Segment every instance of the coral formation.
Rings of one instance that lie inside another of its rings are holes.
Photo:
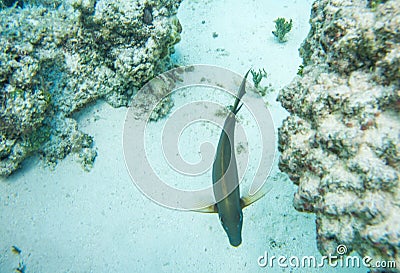
[[[280,43],[282,43],[286,41],[286,34],[290,32],[291,29],[293,24],[291,18],[288,22],[285,18],[278,18],[274,21],[275,23],[275,31],[272,31],[272,34],[277,38]]]
[[[133,94],[155,75],[168,69],[171,64],[169,57],[180,38],[181,27],[175,15],[181,1],[123,0],[65,0],[67,2],[40,0],[23,1],[24,8],[3,0],[0,6],[0,100],[0,176],[7,176],[17,169],[21,162],[29,155],[37,153],[50,162],[55,162],[71,152],[76,154],[86,170],[91,167],[96,156],[92,138],[79,130],[77,124],[72,115],[93,101],[102,98],[114,107],[127,106]],[[160,109],[159,113],[166,113],[168,109]],[[169,102],[164,107],[172,107]]]
[[[301,76],[296,77],[291,84],[281,90],[278,99],[290,114],[279,130],[280,169],[288,174],[292,181],[299,186],[294,198],[294,205],[297,210],[316,213],[318,247],[322,254],[334,254],[338,245],[343,244],[348,248],[347,254],[354,250],[362,256],[373,257],[372,266],[375,261],[396,261],[398,268],[371,268],[373,272],[400,272],[400,187],[399,183],[400,163],[399,151],[400,125],[399,107],[400,103],[400,34],[398,30],[400,23],[400,6],[398,1],[376,1],[373,9],[368,1],[326,0],[317,0],[312,7],[310,32],[300,48],[303,64]]]

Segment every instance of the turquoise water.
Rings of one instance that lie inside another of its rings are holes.
[[[70,156],[60,162],[53,171],[43,167],[37,158],[31,158],[24,165],[22,170],[0,184],[0,272],[11,272],[22,263],[25,267],[25,272],[366,272],[365,268],[346,268],[325,266],[321,268],[300,268],[279,266],[275,260],[274,266],[261,267],[258,262],[263,255],[292,257],[315,256],[318,262],[321,258],[316,246],[314,215],[297,212],[292,205],[292,198],[296,188],[284,175],[280,174],[275,163],[271,173],[272,190],[262,199],[244,210],[243,243],[236,249],[230,245],[216,215],[172,210],[158,205],[147,198],[133,185],[124,162],[122,143],[122,133],[126,110],[122,108],[115,109],[103,102],[98,102],[77,115],[80,128],[94,137],[98,153],[94,168],[88,173],[82,171]],[[308,21],[311,1],[222,1],[184,1],[177,14],[183,28],[182,38],[172,59],[178,65],[205,64],[222,66],[242,75],[251,65],[255,68],[265,68],[269,75],[267,81],[276,90],[288,84],[294,76],[301,62],[297,50],[309,29]],[[270,31],[274,29],[273,20],[280,16],[293,19],[294,25],[285,45],[277,43]],[[276,92],[272,92],[263,99],[268,103],[276,129],[287,114],[275,100]],[[195,90],[184,98],[179,93],[174,96],[175,105],[172,112],[186,99],[199,99],[199,94]],[[182,144],[181,149],[186,149],[188,160],[198,160],[189,156],[198,152],[198,146],[192,147]],[[150,138],[160,131],[161,122],[152,124],[148,127]],[[218,138],[219,131],[208,127],[210,138],[215,142]],[[11,252],[11,246],[17,246],[22,252],[18,255]],[[194,127],[185,137],[190,139],[199,128]],[[163,157],[155,153],[152,158],[156,162]],[[177,179],[172,175],[165,174],[164,179]]]

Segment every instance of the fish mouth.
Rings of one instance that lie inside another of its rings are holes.
[[[231,239],[229,240],[231,245],[234,247],[238,247],[241,243],[242,242],[241,238],[237,238],[239,239]]]

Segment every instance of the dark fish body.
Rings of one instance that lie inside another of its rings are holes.
[[[213,166],[212,176],[213,180],[213,189],[215,198],[217,202],[215,206],[219,216],[222,225],[228,236],[231,245],[236,247],[240,245],[242,240],[241,234],[243,219],[242,209],[243,205],[240,195],[239,182],[234,145],[234,136],[236,120],[236,115],[240,108],[239,103],[241,98],[245,93],[245,85],[247,76],[249,72],[247,72],[240,87],[239,92],[232,109],[225,121],[224,126],[219,141]]]
[[[216,206],[220,221],[228,236],[231,245],[236,246],[241,245],[242,213],[242,209],[240,199],[239,179],[238,177],[236,161],[234,150],[234,139],[235,117],[234,113],[230,113],[227,119],[226,118],[224,129],[221,134],[217,150],[217,154],[214,162],[212,175],[213,179],[213,188],[215,199],[220,201],[216,203]]]
[[[246,80],[250,70],[245,75],[240,87],[237,97],[233,106],[224,123],[223,129],[221,133],[213,165],[212,175],[213,183],[213,191],[215,200],[215,204],[194,210],[205,213],[218,213],[222,225],[229,239],[230,244],[236,247],[240,245],[242,241],[241,233],[243,222],[243,216],[242,209],[262,198],[268,190],[266,187],[258,190],[257,192],[251,195],[249,194],[243,197],[240,196],[239,180],[235,152],[234,137],[236,121],[236,116],[243,104],[239,105],[241,99],[245,93]]]

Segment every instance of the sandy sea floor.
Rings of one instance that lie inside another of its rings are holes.
[[[31,158],[24,163],[22,170],[0,183],[0,272],[14,272],[14,268],[25,265],[25,272],[289,272],[366,272],[365,268],[334,268],[327,266],[320,268],[283,268],[278,266],[261,268],[257,263],[258,257],[264,254],[289,257],[295,255],[299,257],[315,255],[318,261],[321,257],[316,247],[314,215],[297,212],[292,205],[292,198],[296,187],[284,176],[279,176],[269,194],[259,201],[244,210],[243,243],[238,249],[231,247],[216,215],[170,210],[154,203],[143,195],[134,185],[125,166],[122,143],[122,131],[127,108],[114,109],[103,102],[98,102],[77,115],[80,129],[94,137],[98,153],[93,169],[89,172],[83,171],[71,155],[52,169],[43,166],[39,158]],[[288,84],[296,74],[301,61],[298,55],[298,49],[309,30],[308,20],[312,1],[307,0],[277,1],[226,1],[218,0],[194,1],[185,0],[177,13],[183,28],[182,41],[177,45],[173,60],[179,65],[200,64],[209,64],[222,66],[240,74],[245,73],[249,67],[264,68],[269,74],[267,82],[276,90]],[[273,38],[274,20],[278,17],[292,18],[294,25],[286,43],[280,44]],[[275,101],[276,92],[265,97],[277,129],[287,114]],[[154,123],[149,129],[149,135],[160,130]],[[11,246],[17,246],[22,252],[18,255],[11,251]],[[277,175],[276,163],[271,174]],[[177,94],[175,105],[180,101]]]

